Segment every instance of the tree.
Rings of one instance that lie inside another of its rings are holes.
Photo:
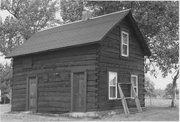
[[[163,98],[165,94],[165,90],[161,89],[155,89],[156,98],[157,97]]]
[[[5,20],[5,22],[0,25],[0,52],[4,54],[2,55],[7,55],[14,48],[20,45],[25,41],[30,38],[33,34],[42,29],[50,25],[51,24],[55,24],[51,22],[56,22],[54,20],[56,9],[56,1],[52,0],[3,0],[2,3],[1,9],[6,10],[13,16],[8,16]],[[0,65],[0,74],[1,88],[3,91],[4,95],[10,96],[10,88],[12,71],[11,64],[9,67],[8,65],[4,66]]]
[[[51,20],[54,20],[54,17],[56,9],[55,4],[56,6],[56,1],[52,0],[7,0],[6,1],[2,1],[2,9],[6,10],[14,17],[7,17],[4,23],[1,27],[0,25],[0,51],[5,55],[9,53],[13,48],[20,45],[29,38],[35,33],[48,25]]]
[[[154,83],[147,77],[145,77],[145,85],[146,95],[150,97],[153,96],[157,96],[155,94],[155,90]]]
[[[86,1],[80,0],[81,1],[73,0],[69,1],[65,0],[63,1],[61,1],[61,12],[62,10],[61,14],[62,18],[63,19],[65,23],[70,22],[76,21],[81,19],[82,13],[84,6],[84,2]]]
[[[174,84],[171,83],[167,84],[165,89],[165,93],[164,97],[168,98],[172,98],[173,96],[173,85]],[[179,92],[180,91],[176,88],[178,87],[175,88],[175,93],[178,94]]]
[[[83,2],[85,7],[93,11],[93,16],[97,16],[125,9],[131,8],[131,10],[136,21],[144,36],[145,40],[147,40],[147,42],[152,53],[152,56],[145,59],[150,63],[146,63],[145,67],[146,71],[151,71],[155,76],[156,74],[156,68],[157,66],[161,72],[162,70],[163,76],[163,77],[167,77],[168,73],[172,73],[174,71],[176,72],[175,76],[171,79],[173,79],[173,88],[175,88],[175,84],[176,84],[179,73],[178,69],[179,67],[178,63],[179,51],[178,35],[179,35],[178,31],[179,27],[178,21],[179,21],[178,17],[179,13],[178,1],[156,1],[158,2],[150,1],[95,1],[76,1],[76,5],[72,4],[71,0],[67,0],[68,4],[62,4],[65,1],[61,1],[61,5],[63,6],[62,13],[63,18],[66,18],[65,22],[66,21],[74,21],[76,20],[72,19],[77,17],[75,17],[77,14],[79,19],[80,17],[78,16],[82,13],[83,7],[81,7],[81,11],[79,11],[79,6],[80,2]],[[73,17],[71,16],[67,16],[69,11],[73,11]],[[174,106],[173,102],[174,98],[172,98],[172,107]],[[74,3],[75,0],[73,0]]]
[[[152,104],[151,97],[155,97],[156,96],[154,84],[148,77],[145,77],[145,92],[146,90],[145,95],[148,96],[149,96],[150,100],[150,104]]]
[[[5,97],[9,98],[10,101],[11,99],[11,88],[12,74],[12,66],[11,65],[7,65],[7,64],[3,66],[4,65],[0,64],[0,86],[2,97],[3,98],[7,98]]]

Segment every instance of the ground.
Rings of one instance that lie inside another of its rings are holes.
[[[83,121],[89,120],[94,121],[110,121],[114,120],[119,121],[178,121],[179,119],[179,105],[175,108],[171,108],[169,107],[171,102],[171,100],[167,99],[152,99],[151,105],[149,100],[150,99],[146,100],[146,110],[141,113],[138,113],[132,114],[128,117],[124,117],[126,116],[123,114],[110,115],[106,116],[98,117],[84,117],[80,118],[79,116],[78,118],[72,117],[68,117],[60,115],[55,115],[39,114],[35,114],[24,112],[16,113],[10,112],[10,105],[6,104],[7,105],[0,105],[0,109],[1,113],[0,112],[1,120],[3,122],[14,122],[19,121],[17,122],[36,121],[63,121],[61,120],[67,121],[71,121],[73,120],[78,121],[82,120]]]

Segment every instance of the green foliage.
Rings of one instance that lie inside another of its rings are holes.
[[[150,70],[153,74],[155,70],[155,69],[150,68],[150,66],[156,67],[157,66],[163,72],[163,76],[165,76],[173,70],[178,68],[178,58],[179,54],[178,49],[179,51],[178,40],[178,26],[179,28],[178,20],[179,22],[178,15],[179,15],[178,8],[178,1],[123,1],[87,1],[87,2],[80,0],[68,0],[66,1],[61,1],[62,15],[64,20],[69,22],[70,21],[75,21],[75,19],[79,20],[83,9],[83,2],[84,4],[84,8],[87,8],[93,11],[93,16],[97,16],[110,13],[113,12],[131,8],[134,17],[137,22],[137,23],[147,42],[152,53],[152,56],[149,58],[150,62],[145,67],[148,72]],[[68,12],[72,12],[71,14]]]
[[[10,3],[10,0],[7,0],[2,2],[2,9],[6,10],[10,13],[11,13],[13,17],[7,17],[4,23],[0,28],[0,51],[5,55],[11,51],[12,49],[13,48],[21,44],[39,30],[40,30],[48,25],[51,20],[54,20],[54,16],[56,9],[55,4],[57,3],[53,0],[13,0],[12,6]]]
[[[157,97],[163,98],[165,94],[165,90],[161,89],[155,89],[156,98]]]
[[[168,98],[172,98],[173,94],[173,87],[172,83],[171,83],[167,84],[167,85],[165,89],[165,93],[164,97]],[[176,92],[175,90],[176,94],[179,94],[179,90],[177,89],[177,85],[176,88]]]
[[[4,97],[8,97],[10,100],[11,96],[11,89],[12,75],[12,66],[11,65],[7,65],[7,64],[3,66],[4,65],[0,64],[0,87],[2,94],[1,92],[3,98]]]
[[[76,21],[81,19],[82,13],[84,6],[84,1],[82,0],[76,1],[78,0],[73,0],[69,1],[65,0],[62,0],[60,5],[61,5],[61,12],[62,10],[61,14],[62,18],[64,21],[65,22],[71,22]]]
[[[145,91],[146,96],[151,96],[149,97],[153,96],[156,96],[154,84],[148,77],[145,77],[145,87],[146,93]]]
[[[3,10],[7,10],[11,15],[6,18],[4,23],[0,26],[0,52],[2,52],[4,56],[5,55],[9,53],[14,48],[20,45],[29,38],[35,33],[43,28],[47,27],[51,24],[53,24],[56,10],[56,1],[52,0],[13,0],[11,5],[9,0],[5,0],[7,1],[2,1],[2,8]],[[7,66],[9,65],[4,66],[0,65],[0,74],[1,88],[4,95],[10,96],[10,86],[11,82],[12,70],[11,66]]]

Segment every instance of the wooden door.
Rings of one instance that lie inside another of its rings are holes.
[[[73,82],[72,80],[73,84],[72,99],[73,99],[72,102],[73,111],[82,112],[86,111],[86,73],[84,72],[75,72],[77,73],[73,73]]]
[[[35,77],[29,77],[28,83],[29,85],[29,90],[28,95],[29,99],[28,97],[29,102],[28,100],[29,105],[27,106],[29,106],[29,110],[35,112],[36,112],[37,106],[37,78]]]

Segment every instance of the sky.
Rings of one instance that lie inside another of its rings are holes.
[[[145,76],[149,77],[151,81],[153,81],[155,85],[155,88],[158,89],[165,89],[167,84],[172,83],[172,77],[171,79],[172,74],[170,74],[164,78],[163,79],[162,74],[160,71],[158,72],[159,76],[158,74],[156,79],[154,76],[150,75],[150,73],[146,73]],[[178,84],[178,89],[179,87],[179,82]]]
[[[4,10],[0,10],[0,16],[2,17],[2,21],[4,21],[7,15],[10,15],[8,11]]]
[[[164,89],[165,89],[167,84],[172,83],[172,77],[171,79],[172,74],[170,74],[166,77],[164,79],[161,75],[161,73],[159,70],[157,77],[156,79],[155,77],[150,75],[150,73],[146,73],[145,76],[149,77],[151,81],[153,81],[155,85],[156,90],[157,88]],[[10,63],[10,59],[5,59],[5,58],[3,55],[2,57],[0,52],[0,61],[1,64],[5,64],[8,63],[9,64]],[[4,11],[0,10],[0,17],[1,15],[3,22],[4,20],[5,19],[7,15],[9,15],[7,11]],[[178,83],[178,89],[179,87],[179,80],[178,78],[177,85]]]

